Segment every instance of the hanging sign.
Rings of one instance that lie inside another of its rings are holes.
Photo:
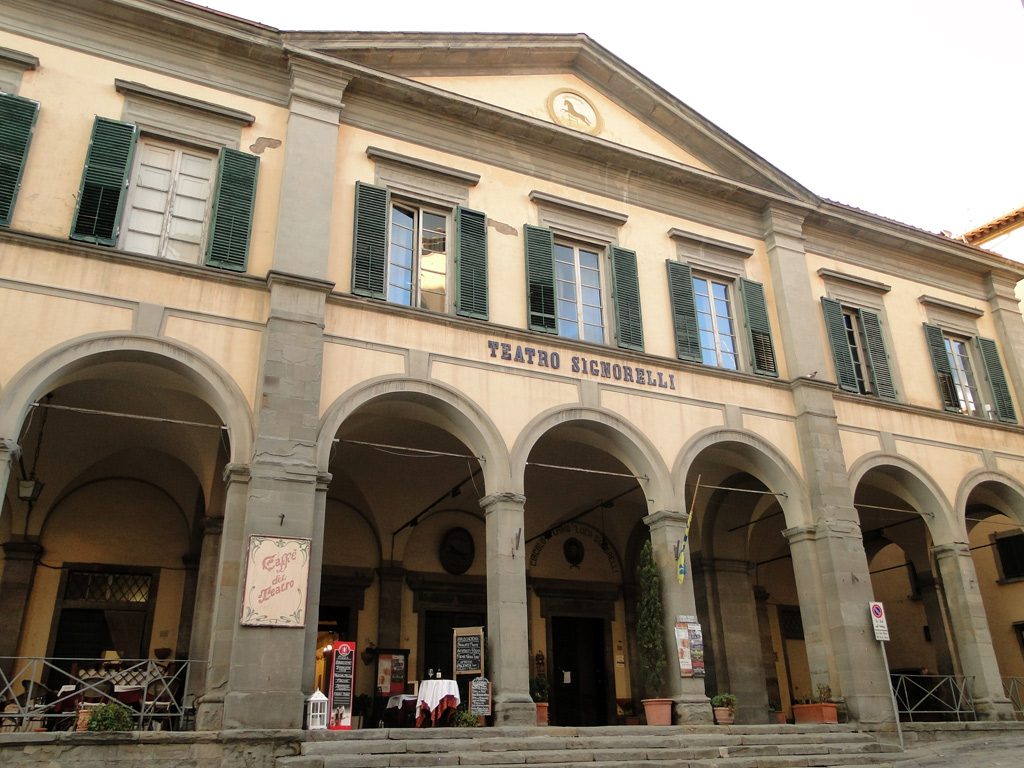
[[[276,627],[304,627],[311,540],[306,538],[275,537],[252,535],[249,541],[240,621],[242,625]]]
[[[458,675],[482,675],[484,671],[483,627],[453,628],[453,678]]]
[[[869,604],[875,639],[879,641],[889,641],[890,637],[883,605],[881,602],[873,601]]]
[[[336,641],[332,643],[331,678],[329,690],[329,721],[328,728],[334,730],[348,730],[352,728],[352,711],[354,676],[355,643],[350,641]]]

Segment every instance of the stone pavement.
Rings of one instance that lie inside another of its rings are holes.
[[[939,741],[911,747],[897,764],[901,768],[1022,768],[1024,764],[1024,732],[1011,732],[1003,734],[988,734],[981,737]]]

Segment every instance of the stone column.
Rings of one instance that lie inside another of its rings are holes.
[[[274,272],[269,273],[270,313],[264,334],[261,361],[262,375],[256,401],[259,405],[255,443],[239,557],[243,557],[251,535],[304,538],[322,540],[322,517],[317,514],[317,491],[320,481],[316,454],[323,351],[323,322],[326,297],[334,284]],[[236,618],[232,640],[228,690],[224,702],[224,728],[299,728],[303,718],[305,657],[315,651],[306,645],[306,632],[300,627],[242,626]],[[320,580],[320,572],[309,569],[309,583]],[[317,617],[308,615],[308,607],[303,623]],[[236,594],[235,611],[241,596]]]
[[[716,671],[719,690],[737,695],[736,720],[740,723],[767,723],[767,703],[761,645],[753,588],[750,577],[752,566],[748,561],[704,558],[703,563],[704,573],[712,589],[714,615],[720,626],[719,638],[721,643],[716,649]]]
[[[17,441],[9,438],[0,438],[0,515],[3,515],[3,501],[6,497],[7,489],[10,477],[10,470],[12,461],[16,460],[20,454],[21,450]]]
[[[310,650],[304,655],[304,663],[302,677],[302,694],[307,697],[313,693],[316,673],[316,654],[319,623],[319,610],[321,591],[321,578],[324,548],[324,530],[326,513],[327,493],[332,477],[329,472],[320,472],[317,478],[311,552],[310,556],[309,571],[310,575],[306,602],[307,610],[305,633],[305,647]]]
[[[206,691],[207,667],[210,652],[217,586],[217,567],[221,549],[221,538],[224,520],[220,516],[202,519],[202,542],[195,577],[195,596],[192,629],[188,647],[189,659],[193,662],[189,677],[189,692],[194,702]]]
[[[220,730],[223,726],[223,703],[228,684],[232,640],[239,615],[241,591],[241,574],[245,553],[243,540],[247,497],[250,478],[249,467],[230,463],[224,470],[225,491],[224,512],[219,531],[211,532],[215,540],[210,542],[209,553],[204,541],[203,559],[217,557],[214,566],[215,591],[212,597],[213,608],[210,623],[208,646],[204,649],[197,646],[199,656],[206,659],[205,685],[197,702],[196,730]]]
[[[382,648],[398,648],[402,646],[401,637],[402,598],[405,583],[406,571],[397,561],[385,561],[378,570],[380,589],[378,612],[378,645]]]
[[[529,693],[529,672],[530,668],[526,590],[526,557],[524,523],[525,496],[512,493],[499,493],[482,498],[479,505],[485,510],[486,532],[488,650],[493,687],[495,723],[499,725],[531,725],[536,723],[535,706]]]
[[[0,615],[3,619],[0,623],[0,657],[13,657],[17,655],[21,632],[38,562],[42,553],[42,548],[37,542],[17,541],[10,541],[3,544],[5,561],[0,584]],[[5,675],[11,674],[14,665],[13,661],[4,661],[2,670]]]
[[[973,563],[968,544],[961,542],[936,545],[932,551],[937,563],[947,604],[949,618],[964,675],[970,679],[972,693],[979,718],[989,720],[1013,720],[1014,715],[1011,703],[1003,693],[1000,674]]]
[[[687,578],[682,585],[678,583],[677,571],[676,548],[684,545],[688,515],[677,511],[661,510],[645,517],[643,521],[649,528],[654,558],[661,582],[664,616],[664,640],[667,657],[666,677],[668,684],[669,696],[674,699],[675,720],[679,723],[711,723],[712,711],[704,689],[704,679],[696,677],[684,678],[680,676],[678,656],[676,651],[675,626],[676,616],[697,614],[692,578]],[[686,557],[689,563],[690,554],[687,550]]]
[[[926,571],[917,571],[918,585],[930,633],[932,643],[936,657],[937,667],[933,673],[946,675],[959,673],[952,651],[946,629],[946,621],[943,609],[943,601],[941,585],[930,569]]]
[[[776,653],[772,639],[768,605],[769,594],[763,587],[754,587],[754,593],[757,621],[760,638],[761,650],[761,661],[765,682],[766,692],[769,702],[773,701],[781,706],[782,699],[777,672],[776,661]]]

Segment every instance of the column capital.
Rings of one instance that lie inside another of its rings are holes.
[[[521,506],[525,506],[526,498],[524,495],[512,492],[501,492],[486,496],[480,500],[479,504],[482,509],[489,511],[492,506],[503,504],[509,504]]]
[[[317,474],[317,491],[327,491],[333,479],[333,475],[330,472],[322,471]]]
[[[21,447],[15,439],[11,438],[0,438],[0,454],[7,453],[10,458],[17,458],[21,453]]]
[[[307,117],[335,124],[339,122],[341,110],[344,108],[343,95],[351,79],[348,75],[339,71],[336,65],[306,52],[293,49],[289,52],[289,72],[291,76],[289,110]]]
[[[224,518],[221,516],[208,516],[203,518],[201,522],[203,535],[206,536],[219,535],[222,533],[224,524]]]
[[[792,544],[807,541],[815,541],[818,537],[818,530],[816,526],[808,526],[795,526],[782,531],[783,536]]]
[[[937,559],[944,559],[956,556],[963,556],[970,557],[970,548],[968,543],[964,542],[950,542],[933,545],[931,551]]]
[[[753,570],[754,564],[746,560],[733,559],[727,558],[703,558],[702,565],[705,571],[712,572],[717,572],[748,573]]]
[[[237,463],[229,463],[224,468],[222,477],[225,483],[248,483],[251,478],[251,470],[249,465]]]
[[[642,518],[643,523],[651,530],[667,527],[686,526],[688,519],[687,513],[677,510],[659,510]]]
[[[6,560],[33,560],[38,558],[43,553],[43,548],[38,542],[28,541],[7,541],[2,546]]]

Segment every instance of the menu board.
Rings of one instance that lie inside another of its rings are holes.
[[[335,641],[332,645],[332,654],[328,728],[335,730],[347,730],[352,728],[352,709],[354,674],[355,643],[350,641]]]
[[[377,675],[376,690],[379,695],[387,697],[405,692],[407,673],[407,658],[410,652],[406,649],[391,650],[387,649],[379,649],[377,655]]]
[[[489,716],[491,713],[491,685],[489,680],[483,677],[477,677],[470,682],[469,689],[469,710],[471,714],[479,716]]]
[[[455,675],[483,675],[483,628],[479,627],[453,628],[453,667]]]

